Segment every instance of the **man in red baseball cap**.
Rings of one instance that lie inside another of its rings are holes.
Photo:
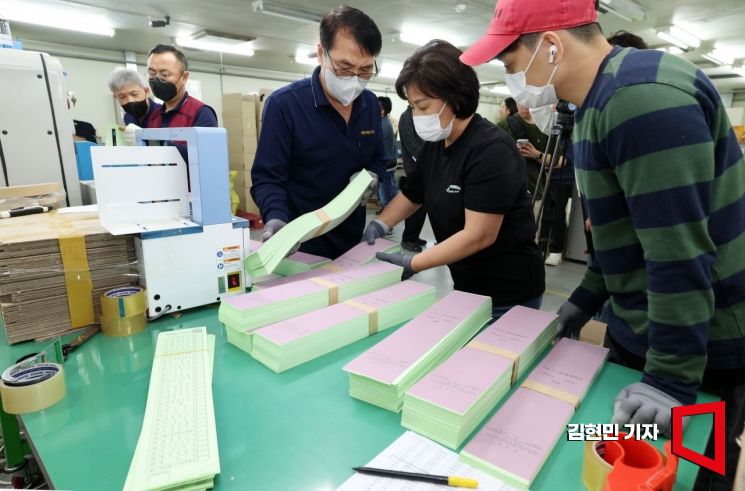
[[[605,343],[611,350],[611,359],[644,372],[641,381],[623,388],[614,402],[614,423],[656,423],[664,434],[670,432],[671,407],[695,403],[698,388],[720,396],[726,403],[726,476],[701,469],[694,490],[732,490],[739,451],[736,439],[745,424],[745,161],[717,90],[703,72],[682,58],[655,50],[613,47],[607,43],[598,24],[593,0],[499,0],[486,34],[460,57],[465,64],[478,65],[496,58],[504,62],[506,83],[517,103],[535,108],[564,100],[576,105],[573,145],[577,182],[587,201],[595,251],[583,281],[559,311],[559,334],[576,337],[581,327],[609,300],[603,319],[609,324]],[[714,458],[713,434],[705,454]]]

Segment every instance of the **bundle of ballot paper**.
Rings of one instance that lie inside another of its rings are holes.
[[[461,460],[486,471],[508,482],[524,489],[530,487],[559,438],[566,432],[566,425],[602,367],[608,352],[605,348],[570,339],[563,338],[533,370],[522,384],[504,403],[461,452]]]
[[[406,281],[331,306],[260,328],[253,333],[253,344],[251,355],[257,360],[278,373],[291,368],[348,345],[358,340],[407,321],[432,305],[435,301],[435,291],[433,287],[412,281]]]
[[[552,341],[555,335],[555,314],[517,305],[483,331],[456,353],[414,385],[405,395],[402,416],[402,425],[451,448],[456,449],[487,416],[513,384]]]
[[[314,270],[331,262],[331,259],[298,251],[282,259],[273,273],[280,276],[289,276]],[[256,251],[262,247],[263,243],[258,241],[250,240],[250,245],[251,251]],[[258,278],[252,278],[253,281],[258,281]]]
[[[248,255],[244,262],[246,272],[252,277],[257,277],[273,273],[279,264],[296,245],[314,237],[320,236],[336,227],[346,219],[360,204],[361,197],[368,189],[373,180],[368,172],[360,172],[347,186],[343,191],[321,209],[307,213],[293,220],[276,233],[257,250]]]
[[[211,383],[214,354],[215,336],[207,334],[205,327],[158,333],[143,424],[124,487],[124,491],[185,490],[205,490],[214,487],[214,478],[220,471]]]
[[[263,277],[256,279],[252,290],[264,289],[286,284],[299,280],[313,278],[331,272],[339,272],[346,268],[350,268],[367,264],[376,260],[376,253],[381,252],[392,253],[400,250],[400,244],[384,239],[378,239],[372,246],[365,242],[361,242],[333,261],[322,264],[316,269],[285,275],[285,277]],[[289,259],[296,255],[293,255],[281,262],[276,271],[278,272],[283,270],[282,265]]]
[[[344,367],[349,374],[351,396],[392,411],[401,411],[404,393],[416,382],[459,349],[479,331],[491,318],[491,298],[458,291],[452,291],[434,305]]]
[[[221,302],[218,319],[226,325],[228,341],[247,352],[251,352],[251,331],[261,327],[317,310],[400,282],[403,268],[385,262],[378,262],[370,264],[328,273],[318,277],[260,290],[225,299]]]

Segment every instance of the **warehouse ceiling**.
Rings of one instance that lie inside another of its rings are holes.
[[[76,2],[29,0],[3,0],[0,4],[0,15],[6,2],[21,2],[41,13],[64,13],[91,25],[106,25],[115,29],[113,37],[80,33],[10,20],[12,33],[30,46],[35,42],[119,51],[132,51],[142,56],[156,43],[170,42],[207,30],[254,39],[250,45],[255,54],[250,57],[189,49],[184,50],[192,61],[221,63],[226,65],[306,75],[312,67],[296,63],[295,57],[305,52],[312,52],[318,38],[318,24],[312,21],[337,5],[339,0],[263,1],[264,10],[276,15],[255,10],[253,0],[211,0],[207,1],[179,0],[83,0]],[[745,61],[745,39],[742,35],[742,27],[745,23],[745,2],[739,0],[601,0],[605,13],[600,14],[600,22],[606,34],[622,29],[641,35],[651,47],[668,47],[672,45],[657,36],[657,32],[671,25],[681,27],[701,41],[701,45],[681,55],[703,68],[713,79],[721,92],[745,92],[745,77],[738,75],[734,69]],[[387,0],[378,1],[358,0],[350,4],[365,11],[375,20],[383,34],[383,50],[380,56],[380,64],[386,79],[395,79],[396,70],[416,47],[401,40],[401,33],[422,44],[433,37],[446,39],[464,48],[472,43],[486,30],[493,8],[492,0]],[[500,82],[503,77],[502,67],[487,65],[478,69],[481,82],[486,85]],[[727,53],[735,60],[723,67],[703,57],[715,49]],[[149,20],[163,20],[168,14],[171,24],[161,28],[150,27]]]

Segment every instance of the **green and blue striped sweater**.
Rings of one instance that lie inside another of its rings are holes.
[[[573,140],[578,182],[581,192],[586,195],[596,257],[570,300],[588,313],[597,312],[605,300],[610,298],[609,331],[614,340],[631,352],[647,359],[642,381],[667,392],[685,404],[693,403],[705,369],[745,368],[745,161],[718,93],[706,75],[684,59],[658,51],[614,48],[605,60],[581,109],[577,113]]]

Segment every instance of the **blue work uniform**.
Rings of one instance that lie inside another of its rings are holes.
[[[349,123],[330,104],[323,91],[319,79],[320,67],[316,67],[311,77],[293,83],[274,92],[268,99],[265,106],[257,151],[252,170],[252,195],[260,210],[264,223],[274,218],[288,222],[303,214],[323,207],[344,189],[354,173],[367,169],[382,178],[388,158],[382,135],[380,109],[377,97],[366,89],[353,103]],[[365,207],[358,207],[342,224],[324,235],[307,241],[300,246],[301,251],[331,258],[338,257],[360,241],[365,223]]]

